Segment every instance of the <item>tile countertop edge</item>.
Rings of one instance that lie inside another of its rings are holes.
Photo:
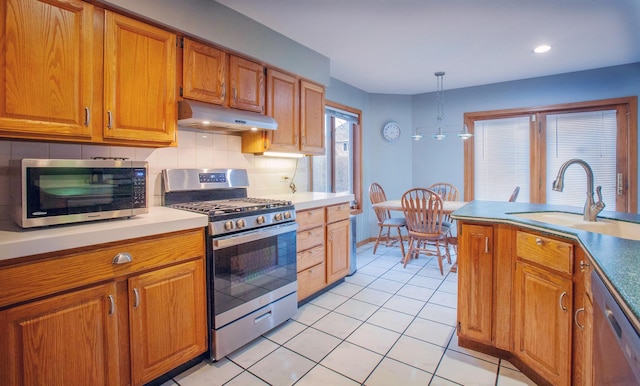
[[[149,213],[128,218],[91,222],[79,224],[27,229],[22,229],[10,221],[0,222],[0,260],[4,260],[57,251],[105,243],[149,236],[189,229],[206,227],[209,219],[205,215],[163,207],[150,207]]]
[[[335,193],[313,192],[296,192],[298,193],[271,195],[263,197],[265,198],[292,201],[297,211],[319,207],[339,204],[352,201],[354,199],[354,195],[349,193]]]
[[[595,269],[603,279],[618,302],[623,302],[622,307],[637,331],[640,331],[640,263],[640,241],[624,239],[536,221],[513,216],[509,213],[532,212],[543,212],[554,211],[581,214],[581,208],[554,205],[500,202],[494,201],[473,201],[452,213],[452,218],[460,220],[479,221],[508,224],[544,232],[577,241],[583,248],[595,264]],[[603,211],[599,217],[640,223],[640,215],[619,212]]]

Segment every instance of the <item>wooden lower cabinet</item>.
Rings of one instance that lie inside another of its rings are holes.
[[[458,286],[458,336],[460,345],[510,360],[530,378],[540,385],[593,385],[592,363],[593,305],[591,297],[591,264],[584,250],[565,239],[509,225],[478,222],[459,221]]]
[[[325,207],[319,207],[296,212],[296,220],[299,225],[297,233],[297,260],[298,302],[314,294],[347,275],[349,270],[350,239],[349,204],[344,203]]]
[[[0,269],[0,385],[142,385],[207,351],[206,295],[204,257],[204,230],[196,229],[83,249],[29,258],[31,263],[10,265]],[[113,263],[114,256],[122,251],[131,255],[131,261],[120,264]],[[50,289],[36,285],[44,280]]]
[[[572,283],[571,279],[559,276],[553,272],[525,263],[516,262],[514,294],[515,298],[514,323],[514,354],[521,360],[544,378],[555,385],[570,385],[571,343],[571,314]]]
[[[350,226],[349,220],[343,220],[338,222],[327,225],[327,254],[326,258],[327,264],[327,283],[329,284],[343,278],[348,274],[349,270],[350,238],[350,234],[349,230]]]
[[[492,340],[493,298],[493,227],[484,225],[464,224],[459,232],[458,275],[459,294],[458,301],[458,332],[459,336],[490,344]]]
[[[121,384],[119,376],[118,327],[115,284],[112,282],[22,305],[0,311],[0,385],[115,385]]]
[[[134,384],[143,384],[188,361],[206,350],[207,325],[205,295],[201,288],[205,280],[202,260],[196,260],[129,278],[130,305],[129,310],[131,330],[132,371]]]

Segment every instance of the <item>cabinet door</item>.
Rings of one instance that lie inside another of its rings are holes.
[[[458,299],[458,333],[460,337],[470,338],[483,343],[492,343],[493,283],[493,228],[489,226],[462,224],[459,238],[458,271],[459,294]]]
[[[134,384],[143,384],[157,377],[204,352],[206,348],[207,326],[205,297],[204,260],[199,259],[129,278],[132,361],[132,371]]]
[[[344,277],[349,272],[350,244],[349,220],[345,220],[327,225],[327,248],[326,252],[327,266],[327,285]]]
[[[302,80],[301,83],[301,121],[300,126],[301,140],[300,149],[303,153],[313,155],[321,155],[325,154],[325,133],[324,110],[324,88],[318,85]]]
[[[105,105],[104,130],[104,138],[144,143],[168,145],[175,142],[177,126],[176,88],[176,38],[174,34],[132,19],[107,11],[105,11],[105,57],[104,101]]]
[[[576,248],[576,255],[574,271],[574,302],[573,335],[573,351],[572,349],[573,361],[572,371],[573,379],[573,385],[578,386],[591,386],[593,382],[592,366],[593,356],[593,307],[591,291],[591,273],[592,269],[584,251],[580,248]]]
[[[227,58],[227,54],[222,50],[184,38],[183,65],[183,97],[209,103],[221,105],[225,103],[225,86]]]
[[[101,71],[101,53],[96,51],[93,44],[93,6],[82,1],[70,0],[59,1],[13,0],[2,0],[0,4],[0,24],[3,30],[0,34],[0,55],[5,60],[0,60],[0,135],[21,138],[52,139],[90,139],[95,123],[100,122],[99,111],[100,101],[94,102],[92,93],[95,86],[94,76]]]
[[[229,65],[229,75],[230,91],[229,106],[235,108],[262,113],[264,113],[265,100],[264,81],[264,67],[265,66],[230,54]]]
[[[572,279],[557,274],[517,260],[514,284],[515,309],[514,314],[514,352],[519,358],[550,383],[556,385],[569,385],[571,357],[570,352],[571,343],[572,301]]]
[[[127,312],[127,310],[115,310],[115,284],[111,283],[10,308],[0,312],[0,385],[114,385],[119,384],[118,366],[119,362],[116,312]]]
[[[299,87],[299,81],[296,77],[277,71],[269,69],[267,75],[267,115],[272,116],[278,123],[278,129],[269,133],[270,145],[268,150],[279,151],[291,151],[295,152],[299,151],[299,96],[300,92]]]

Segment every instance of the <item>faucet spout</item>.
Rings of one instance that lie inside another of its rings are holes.
[[[601,190],[601,186],[596,187],[596,192],[598,197],[598,201],[594,203],[594,178],[592,169],[588,163],[580,159],[571,159],[562,164],[558,172],[557,176],[552,185],[552,189],[559,192],[563,191],[564,183],[564,176],[567,169],[570,165],[575,164],[581,165],[585,170],[587,177],[587,185],[586,200],[584,208],[584,213],[583,217],[585,221],[595,222],[598,214],[604,209],[605,205],[602,200]]]

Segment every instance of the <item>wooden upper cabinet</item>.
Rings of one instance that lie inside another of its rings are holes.
[[[277,151],[291,151],[295,152],[299,151],[300,103],[300,81],[294,76],[275,70],[269,69],[267,73],[267,114],[275,119],[278,124],[278,130],[269,132],[270,150]]]
[[[69,0],[60,1],[12,0],[1,0],[0,5],[1,30],[0,35],[0,55],[4,55],[4,60],[0,60],[0,136],[26,138],[56,137],[60,139],[90,139],[94,126],[100,124],[100,101],[94,101],[92,94],[96,85],[95,77],[101,63],[101,52],[93,44],[94,31],[93,26],[94,6],[83,1]]]
[[[168,145],[175,142],[177,129],[176,86],[176,38],[175,34],[109,11],[105,11],[105,39],[104,62],[105,69],[104,88],[104,138],[144,142]]]
[[[301,138],[300,149],[302,153],[312,155],[321,155],[325,154],[325,149],[324,94],[324,88],[309,81],[301,80],[301,96],[300,100],[301,110],[301,117],[300,128]]]
[[[265,112],[264,66],[258,63],[250,61],[234,55],[230,55],[229,62],[229,88],[230,92],[229,99],[229,107],[261,113]]]
[[[189,99],[221,105],[225,105],[226,89],[225,81],[227,73],[227,54],[222,50],[185,38],[183,40],[183,97]]]

